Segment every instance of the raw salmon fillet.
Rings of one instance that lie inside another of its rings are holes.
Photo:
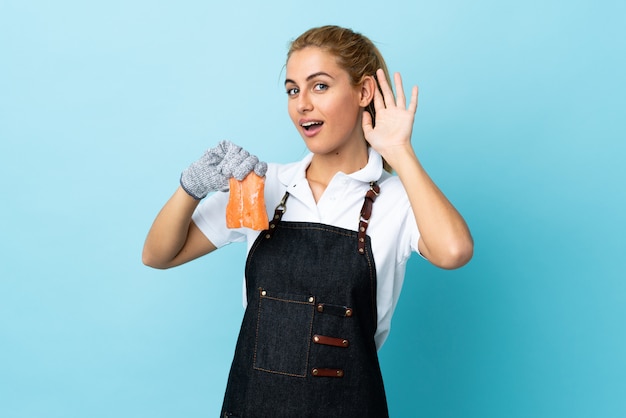
[[[246,227],[255,230],[264,230],[269,228],[269,222],[265,206],[264,195],[264,177],[260,177],[256,173],[252,172],[241,181],[231,177],[229,181],[230,194],[226,210],[226,223],[228,228],[235,228]]]

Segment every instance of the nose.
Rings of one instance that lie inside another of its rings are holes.
[[[305,92],[301,91],[297,99],[298,100],[297,105],[297,109],[300,114],[303,114],[307,112],[312,110],[313,107],[308,94]]]

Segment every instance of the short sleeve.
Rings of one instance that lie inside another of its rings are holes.
[[[229,192],[216,192],[208,197],[197,207],[192,216],[192,220],[204,235],[218,248],[234,242],[242,242],[246,240],[246,236],[241,230],[227,228],[226,223],[226,207],[229,197]]]
[[[407,200],[407,205],[404,214],[403,221],[401,227],[401,231],[399,238],[400,243],[399,248],[403,249],[400,253],[402,262],[406,262],[413,252],[420,254],[418,248],[418,244],[420,236],[420,232],[411,207]]]

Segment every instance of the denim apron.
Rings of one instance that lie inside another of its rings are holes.
[[[365,197],[358,232],[319,223],[287,222],[280,220],[286,209],[287,192],[277,208],[268,230],[261,233],[249,251],[245,269],[248,304],[244,315],[226,390],[221,417],[257,418],[346,417],[389,417],[374,337],[377,324],[376,297],[376,273],[369,235],[365,234],[373,203],[379,191],[378,185],[373,182]]]

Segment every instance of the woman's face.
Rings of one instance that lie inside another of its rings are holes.
[[[317,47],[308,47],[292,53],[287,63],[285,87],[288,95],[288,111],[291,119],[310,151],[319,154],[338,153],[357,144],[365,144],[361,122],[363,101],[361,87],[352,85],[349,74],[338,65],[334,56]]]

